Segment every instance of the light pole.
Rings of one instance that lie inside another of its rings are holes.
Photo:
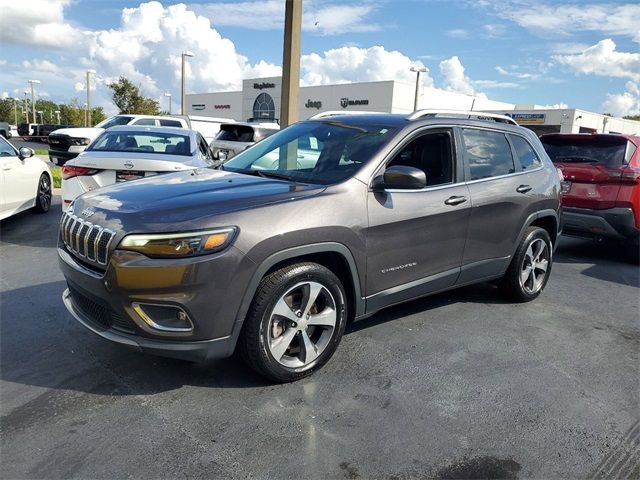
[[[17,98],[13,98],[14,102],[14,121],[17,128],[18,123],[17,118],[17,105],[19,100]]]
[[[44,124],[44,118],[43,113],[45,112],[41,111],[37,111],[38,114],[40,114],[41,124]]]
[[[409,70],[416,73],[416,84],[414,100],[414,111],[417,111],[418,107],[419,94],[420,90],[420,81],[421,73],[425,73],[429,71],[427,67],[421,67],[417,68],[412,66]]]
[[[87,125],[88,109],[88,104],[86,103],[84,103],[84,106],[85,126]]]
[[[172,112],[172,94],[170,93],[164,93],[164,96],[169,98],[169,107],[168,112],[171,116]]]
[[[38,80],[28,80],[28,84],[29,83],[31,87],[32,107],[32,114],[35,124],[37,121],[36,116],[35,95],[34,84],[38,84],[42,83]]]
[[[28,90],[25,90],[24,93],[24,103],[25,119],[25,123],[29,124],[29,118],[28,99]]]
[[[185,72],[185,57],[192,57],[195,55],[189,51],[183,51],[181,57],[181,114],[186,116],[186,95]]]
[[[90,109],[91,111],[90,102],[90,74],[94,74],[97,72],[96,71],[92,69],[88,69],[86,72],[86,78],[87,100],[87,126],[91,128],[91,118]]]
[[[60,122],[60,113],[62,113],[58,110],[56,110],[55,113],[57,117],[57,123],[59,126]]]

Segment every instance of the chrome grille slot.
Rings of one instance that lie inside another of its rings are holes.
[[[82,219],[72,214],[65,213],[60,223],[60,237],[64,243],[68,250],[80,257],[85,258],[100,265],[106,265],[108,261],[109,248],[115,235],[114,231],[100,227]]]

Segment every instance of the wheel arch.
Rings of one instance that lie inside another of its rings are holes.
[[[524,223],[522,227],[510,258],[512,258],[516,251],[526,232],[528,227],[535,226],[545,229],[551,238],[553,249],[556,247],[556,241],[560,233],[560,221],[558,211],[551,209],[545,209],[532,213]]]

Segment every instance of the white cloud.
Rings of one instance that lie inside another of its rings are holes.
[[[557,55],[553,57],[555,61],[571,68],[575,73],[584,74],[593,74],[603,76],[626,78],[636,81],[640,81],[640,53],[621,52],[616,50],[616,43],[611,39],[605,39],[577,54],[569,55]]]
[[[303,31],[324,35],[337,35],[346,33],[378,31],[382,26],[372,23],[368,18],[370,14],[376,10],[377,6],[374,2],[360,2],[356,5],[348,5],[337,2],[329,4],[325,2],[307,0],[304,5],[303,12]],[[198,13],[211,19],[212,23],[218,26],[229,26],[259,30],[273,30],[283,28],[285,8],[285,3],[281,0],[264,0],[260,1],[248,1],[196,4],[190,4],[189,8]]]
[[[0,41],[10,43],[24,45],[45,46],[51,48],[64,48],[75,45],[81,42],[82,32],[64,20],[64,8],[70,5],[73,0],[30,0],[29,2],[9,0],[0,0]]]
[[[452,58],[441,61],[439,65],[440,72],[444,78],[445,85],[445,89],[449,91],[470,95],[477,95],[478,93],[474,87],[472,81],[465,73],[465,69],[457,56],[450,57]]]
[[[56,73],[60,70],[55,64],[47,60],[41,60],[35,59],[31,61],[25,60],[22,63],[22,67],[29,70],[33,72],[52,73]]]
[[[449,37],[454,38],[468,38],[469,34],[466,30],[462,29],[452,29],[448,30],[445,34]]]
[[[635,82],[630,81],[626,83],[626,91],[620,94],[607,94],[607,98],[602,106],[604,111],[612,114],[616,116],[636,115],[640,114],[640,84]]]
[[[496,38],[500,37],[504,35],[506,31],[506,27],[501,24],[485,24],[482,28],[486,36],[490,38]]]
[[[475,80],[472,85],[482,88],[494,89],[507,88],[519,88],[520,84],[513,82],[502,82],[494,80]]]
[[[494,68],[499,74],[505,76],[509,76],[523,80],[534,80],[540,78],[541,75],[537,73],[532,73],[516,71],[519,67],[515,66],[511,66],[511,71],[499,65]]]
[[[3,99],[5,99],[9,98],[9,93],[7,91],[3,91],[1,95],[2,100]]]
[[[410,67],[424,67],[420,61],[413,61],[399,51],[389,51],[380,45],[367,48],[349,47],[343,47],[326,51],[321,55],[315,53],[301,56],[301,84],[306,85],[312,85],[335,84],[353,82],[389,80],[394,79],[415,82],[415,73],[410,71]],[[425,86],[432,86],[432,80],[427,73],[423,78]]]
[[[640,4],[636,3],[617,4],[613,3],[589,4],[578,3],[550,4],[523,2],[515,0],[495,0],[484,4],[492,5],[498,16],[512,21],[534,33],[562,35],[583,31],[599,32],[610,35],[618,35],[631,37],[635,42],[640,42],[640,30],[637,25],[640,17]]]

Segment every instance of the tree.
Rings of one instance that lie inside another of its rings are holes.
[[[640,115],[628,115],[623,117],[625,119],[631,120],[640,121]]]
[[[122,76],[116,81],[108,86],[113,92],[113,101],[120,111],[121,114],[140,114],[157,115],[161,112],[159,102],[151,98],[145,97],[141,92],[139,87],[135,85],[124,76]]]

